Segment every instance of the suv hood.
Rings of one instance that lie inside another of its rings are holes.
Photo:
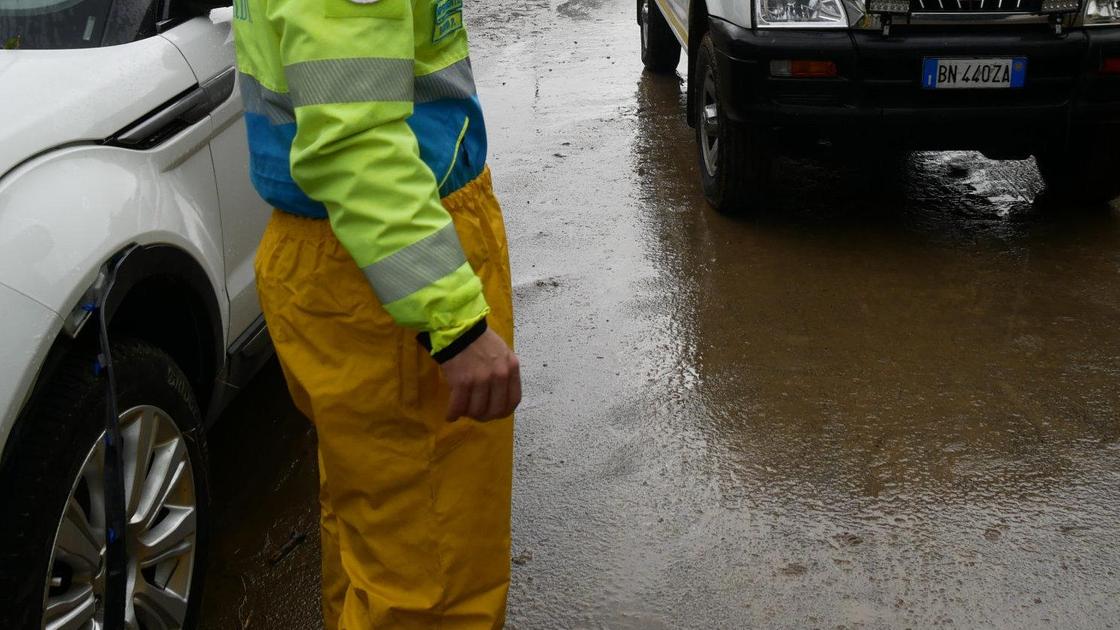
[[[0,51],[0,146],[0,177],[24,161],[51,149],[78,143],[97,142],[109,137],[196,84],[193,72],[177,48],[164,38],[157,36],[130,44],[96,49]]]

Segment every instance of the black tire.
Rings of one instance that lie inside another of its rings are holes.
[[[1047,193],[1055,198],[1065,198],[1086,203],[1105,203],[1120,196],[1120,179],[1116,172],[1120,164],[1120,139],[1107,134],[1103,138],[1086,130],[1082,135],[1085,139],[1071,142],[1066,147],[1050,149],[1036,155],[1037,164],[1047,189]]]
[[[743,214],[764,208],[770,171],[769,146],[765,132],[760,129],[736,123],[728,118],[722,105],[728,83],[715,62],[715,50],[710,36],[705,34],[699,46],[694,76],[696,85],[691,87],[694,101],[695,124],[700,173],[705,197],[716,210],[729,214]]]
[[[641,28],[641,58],[646,68],[655,73],[670,73],[675,70],[679,62],[681,54],[681,47],[660,9],[653,0],[641,0],[639,7],[639,20]]]
[[[55,536],[72,490],[82,486],[78,479],[87,457],[104,430],[104,377],[92,374],[96,352],[89,349],[70,352],[10,436],[0,480],[0,505],[4,505],[4,517],[0,522],[0,592],[4,593],[4,604],[0,608],[0,627],[15,630],[42,628],[43,601]],[[209,497],[206,452],[199,408],[186,376],[165,352],[145,342],[121,339],[113,343],[112,351],[118,386],[118,407],[122,413],[141,405],[152,405],[167,413],[181,436],[191,468],[196,511],[193,568],[185,580],[191,587],[183,628],[193,628],[197,622],[206,557]]]

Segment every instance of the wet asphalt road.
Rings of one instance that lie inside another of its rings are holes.
[[[482,99],[487,109],[495,183],[507,214],[526,395],[518,417],[514,507],[514,565],[508,625],[517,628],[1120,628],[1120,246],[1120,210],[1071,206],[1046,197],[1032,162],[994,162],[966,153],[912,155],[885,186],[883,172],[852,167],[850,158],[780,162],[778,182],[789,194],[768,213],[749,220],[728,219],[707,209],[700,195],[691,133],[683,121],[680,82],[642,74],[630,0],[497,1],[466,5]],[[271,365],[233,406],[211,437],[216,528],[201,628],[319,628],[314,435],[288,403],[278,371]]]

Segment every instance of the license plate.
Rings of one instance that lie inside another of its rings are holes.
[[[924,89],[1015,89],[1025,87],[1027,60],[1024,56],[1013,58],[925,58],[923,62],[922,85]]]

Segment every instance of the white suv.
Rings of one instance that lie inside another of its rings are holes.
[[[107,617],[124,617],[126,628],[189,628],[196,618],[204,558],[208,500],[205,428],[272,351],[256,299],[252,258],[270,212],[249,183],[245,132],[228,25],[216,25],[204,17],[210,3],[196,0],[0,0],[0,315],[0,506],[0,628],[102,628]],[[121,436],[122,484],[106,483],[106,374],[100,362],[100,315],[105,314]],[[107,557],[106,498],[115,492],[125,495],[124,563]]]

